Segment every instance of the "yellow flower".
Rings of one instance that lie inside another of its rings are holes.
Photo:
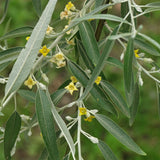
[[[38,51],[44,56],[46,56],[50,51],[51,50],[47,48],[46,45],[42,47],[43,48]]]
[[[28,41],[30,37],[29,35],[28,37],[26,37],[27,42]]]
[[[73,10],[75,10],[75,6],[74,5],[71,1],[69,2],[68,3],[65,7],[68,11]]]
[[[95,20],[93,19],[88,19],[89,22]]]
[[[73,83],[76,83],[77,81],[77,80],[75,76],[71,76],[70,78]]]
[[[29,76],[29,77],[24,83],[24,85],[28,86],[28,88],[32,89],[33,85],[37,84],[35,83],[37,82],[33,80],[31,76]]]
[[[74,40],[74,38],[70,40],[70,41],[66,39],[67,44],[71,45],[75,45]]]
[[[64,54],[62,52],[58,52],[58,53],[54,55],[55,59],[58,61],[62,61],[66,58],[64,58]]]
[[[140,58],[140,56],[138,54],[139,49],[135,49],[137,50],[134,50],[134,53],[136,58]]]
[[[73,91],[77,91],[78,89],[76,87],[73,82],[69,83],[69,85],[64,88],[67,89],[70,93],[72,96],[73,92]]]
[[[101,80],[101,76],[98,76],[96,80],[95,81],[95,82],[98,86]]]
[[[53,32],[53,28],[48,25],[48,27],[46,31],[47,36],[48,35],[52,33]]]
[[[70,30],[66,31],[67,36],[68,35],[71,34],[72,30],[71,28]],[[65,25],[64,30],[68,28],[68,25]]]
[[[91,115],[83,120],[90,122],[91,122],[93,118],[94,118],[96,117]]]
[[[81,116],[82,115],[86,115],[87,113],[87,109],[82,107],[79,107],[79,115]]]

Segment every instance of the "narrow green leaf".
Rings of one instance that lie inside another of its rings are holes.
[[[133,93],[133,89],[134,81],[132,69],[132,64],[134,53],[133,44],[133,40],[131,37],[128,42],[127,48],[126,51],[124,58],[124,78],[125,88],[127,99],[129,106],[131,105],[132,101]]]
[[[0,36],[0,41],[12,38],[20,37],[26,35],[30,35],[32,33],[33,29],[33,27],[27,27],[29,26],[25,27],[18,28],[7,33],[1,37]]]
[[[61,131],[67,142],[70,148],[73,158],[75,158],[75,146],[73,140],[67,127],[65,123],[61,117],[58,113],[52,101],[48,92],[47,90],[47,96],[46,94],[47,98],[46,96],[48,102],[51,104],[49,104],[51,107],[51,111],[56,122]]]
[[[10,117],[7,122],[6,125],[4,136],[4,152],[5,158],[6,160],[10,160],[11,158],[11,154],[12,148],[13,148],[19,133],[21,125],[21,118],[17,112],[15,111]]]
[[[111,84],[106,81],[102,81],[101,84],[104,89],[106,93],[110,98],[114,104],[118,107],[121,112],[128,117],[130,117],[130,112],[128,107],[125,101],[121,95],[118,91],[118,90],[114,88]]]
[[[41,10],[41,0],[32,0],[33,5],[35,9],[38,16],[40,17],[42,11]]]
[[[119,127],[116,123],[109,118],[103,115],[97,114],[95,116],[99,123],[119,141],[128,148],[133,151],[137,153],[138,154],[142,155],[146,155],[146,153],[142,151],[142,149],[132,140],[130,136],[128,136],[126,132]]]
[[[7,0],[5,1],[4,12],[2,18],[0,20],[0,24],[3,22],[6,16],[9,4],[9,0]]]
[[[19,53],[20,53],[23,48],[24,47],[13,47],[15,48],[11,48],[0,52],[0,64],[7,63],[5,62],[13,61],[17,58]]]
[[[93,29],[88,21],[86,21],[79,24],[79,30],[82,42],[86,51],[88,56],[93,63],[93,64],[97,64],[98,63],[99,55],[100,55],[98,45],[95,38]]]
[[[92,75],[90,79],[87,84],[86,88],[83,94],[80,98],[81,100],[85,98],[89,92],[91,90],[94,83],[94,82],[101,72],[109,55],[113,47],[115,40],[112,40],[108,39],[108,41],[107,41],[101,56],[100,57],[98,63],[93,71]],[[116,35],[118,30],[118,27],[116,27],[111,35]]]
[[[106,160],[117,160],[116,156],[114,154],[110,148],[107,144],[100,140],[99,139],[99,143],[97,143],[97,144],[105,159]]]
[[[67,91],[66,89],[62,88],[63,89],[59,89],[52,94],[51,93],[51,98],[53,102],[54,105],[57,105],[58,103]]]
[[[38,89],[37,91],[36,98],[36,113],[38,120],[39,124],[42,134],[46,147],[50,156],[53,160],[59,160],[59,156],[56,141],[56,136],[54,126],[53,119],[53,115],[52,115],[50,102],[46,94],[43,90]]]
[[[0,72],[3,71],[7,66],[8,68],[8,66],[11,62],[10,61],[2,64],[0,64]]]
[[[123,69],[123,63],[117,59],[113,57],[108,57],[107,62],[108,63],[116,66],[121,69]]]
[[[116,113],[115,114],[117,113],[112,104],[108,99],[102,90],[98,86],[94,85],[90,92],[91,94],[94,98],[99,106],[108,111],[112,113]],[[68,61],[68,66],[72,73],[85,88],[89,80],[87,76],[81,68],[76,64],[72,62]]]
[[[113,15],[109,14],[96,14],[92,15],[88,14],[89,15],[85,15],[85,17],[81,17],[74,20],[73,22],[76,21],[74,22],[79,21],[83,21],[91,19],[101,19],[117,22],[122,22],[127,24],[127,25],[131,24],[127,21],[125,20],[123,20],[123,18]]]
[[[159,9],[160,5],[160,2],[151,2],[153,3],[149,3],[144,6],[148,7],[158,7]]]
[[[132,125],[134,121],[138,110],[139,100],[139,87],[137,83],[136,83],[134,88],[133,101],[130,108],[130,116],[131,116],[129,120],[129,125],[131,126]]]
[[[35,102],[35,98],[36,94],[32,91],[21,89],[22,90],[18,90],[18,92],[20,95],[21,96],[27,100],[34,103]]]
[[[128,2],[125,2],[121,4],[121,17],[124,18],[127,14],[129,11]],[[122,32],[129,32],[130,26],[127,24],[123,24],[122,27]],[[127,17],[127,21],[130,22],[131,22],[131,18],[130,15]]]
[[[37,54],[40,48],[46,32],[46,30],[51,19],[57,0],[50,0],[47,5],[33,31],[31,35],[29,40],[28,40],[24,50],[22,50],[17,60],[14,65],[9,77],[8,82],[6,85],[5,90],[5,98],[10,94],[18,89],[19,89],[23,82],[27,77],[33,66],[37,56]]]
[[[82,58],[82,59],[89,70],[90,68],[91,72],[94,68],[94,65],[90,59],[89,58],[87,54],[81,41],[77,39],[76,38],[76,43],[77,51]]]
[[[38,160],[47,160],[48,156],[48,152],[46,148],[45,147],[41,154]]]

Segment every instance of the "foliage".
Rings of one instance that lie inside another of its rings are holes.
[[[41,0],[33,0],[33,6],[39,18],[35,26],[31,27],[26,26],[9,31],[0,37],[0,71],[2,72],[0,82],[5,85],[4,94],[1,104],[0,115],[4,116],[4,112],[13,97],[15,104],[14,111],[8,120],[5,127],[1,127],[0,143],[4,143],[4,153],[5,159],[11,159],[16,150],[16,145],[26,131],[29,137],[32,133],[31,129],[39,125],[44,144],[44,149],[39,159],[50,159],[54,160],[63,159],[77,159],[81,160],[83,156],[82,146],[84,145],[81,140],[82,135],[86,137],[93,145],[97,144],[105,159],[113,160],[117,159],[114,153],[109,146],[98,137],[89,133],[82,128],[84,123],[94,123],[95,119],[105,129],[121,143],[129,149],[137,154],[145,156],[146,154],[124,130],[109,117],[110,114],[117,116],[121,113],[129,119],[129,125],[133,125],[138,110],[139,100],[139,86],[143,86],[142,72],[150,78],[156,83],[158,100],[159,98],[159,79],[154,75],[160,72],[159,67],[152,57],[158,57],[160,54],[160,45],[157,41],[141,32],[142,27],[137,25],[137,20],[139,17],[154,11],[160,10],[160,3],[158,2],[139,5],[132,1],[128,0],[96,1],[92,0],[88,1],[82,1],[82,7],[74,5],[71,1],[66,4],[64,9],[60,14],[60,19],[56,22],[64,25],[63,29],[57,25],[51,27],[52,21],[52,15],[56,6],[57,0],[50,0],[42,12]],[[124,99],[119,90],[109,83],[104,72],[105,68],[110,65],[114,65],[124,71],[124,88],[126,100]],[[54,66],[60,73],[65,66],[65,70],[71,76],[51,95],[49,91],[52,79],[49,78]],[[18,113],[17,93],[23,98],[31,103],[35,104],[35,113],[28,116],[23,113]],[[26,44],[23,48],[18,46],[10,47],[7,42],[7,40],[26,35]],[[107,12],[113,9],[116,5],[121,6],[121,16],[110,14]],[[67,104],[61,105],[60,100],[69,94],[72,96],[71,101]],[[121,48],[118,52],[120,60],[115,57],[110,56],[115,47]],[[1,24],[4,21],[9,3],[7,0],[4,7],[4,13],[0,21]],[[3,72],[11,65],[11,71],[9,76],[3,76]],[[62,119],[63,114],[68,109],[74,110]],[[95,102],[93,108],[87,105],[92,98]],[[63,144],[65,149],[65,153],[61,152],[59,143]],[[10,26],[10,20],[6,25],[6,32]]]

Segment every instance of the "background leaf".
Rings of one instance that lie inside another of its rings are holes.
[[[0,41],[5,40],[10,38],[14,38],[19,37],[26,35],[30,35],[32,33],[33,29],[33,27],[26,26],[28,27],[24,27],[18,28],[7,33],[1,37],[0,36]]]
[[[35,101],[36,94],[32,91],[28,90],[21,89],[19,90],[18,91],[18,92],[20,95],[21,96],[27,100],[34,103]]]
[[[54,160],[59,160],[59,156],[56,141],[56,136],[54,126],[53,120],[53,116],[51,111],[51,107],[50,103],[46,94],[43,90],[38,89],[36,96],[36,113],[39,124],[42,134],[44,141],[50,157]]]
[[[32,0],[33,5],[35,9],[38,16],[40,17],[42,11],[41,8],[41,0]]]
[[[105,159],[106,160],[118,160],[110,148],[107,144],[100,140],[99,139],[99,143],[97,143],[97,144]]]
[[[5,158],[6,160],[10,160],[11,158],[11,154],[12,148],[13,148],[19,133],[21,125],[21,118],[17,112],[15,111],[10,117],[7,122],[6,125],[4,136],[4,152]]]
[[[6,85],[5,90],[5,97],[6,97],[11,93],[19,89],[22,84],[27,77],[30,71],[31,70],[37,56],[37,54],[40,48],[46,32],[46,30],[51,19],[53,11],[55,7],[57,1],[55,0],[50,0],[47,5],[43,13],[35,27],[31,35],[29,40],[28,40],[24,50],[22,50],[17,60],[14,65],[9,77],[8,82]]]
[[[9,0],[7,0],[5,1],[4,12],[2,18],[0,20],[0,24],[3,22],[6,16],[9,4]]]
[[[97,114],[95,114],[95,116],[99,123],[119,141],[128,148],[133,151],[141,155],[146,155],[136,143],[128,136],[126,132],[119,127],[116,123],[109,118],[103,115]]]
[[[13,47],[15,48],[11,48],[0,52],[0,64],[7,63],[5,62],[13,61],[17,58],[19,53],[20,53],[23,48],[24,47]]]

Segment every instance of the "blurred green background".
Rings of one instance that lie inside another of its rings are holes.
[[[147,76],[143,75],[144,85],[140,88],[140,92],[141,96],[138,114],[137,114],[135,122],[131,128],[128,124],[128,119],[120,114],[118,118],[111,115],[108,115],[112,118],[128,133],[147,154],[148,155],[144,157],[136,154],[130,151],[123,146],[113,137],[100,126],[94,119],[92,123],[83,122],[83,128],[94,136],[98,137],[106,142],[111,148],[117,157],[121,160],[160,160],[160,120],[158,116],[157,102],[156,87],[154,82],[150,80]],[[6,19],[0,26],[0,37],[4,34],[6,24],[9,19],[11,20],[10,22],[9,31],[20,27],[27,26],[33,26],[37,23],[38,18],[32,4],[31,0],[24,1],[20,0],[10,1],[10,3]],[[26,136],[27,133],[22,135],[20,143],[18,141],[16,154],[14,156],[15,160],[37,160],[44,147],[42,139],[39,133],[39,128],[35,127],[32,131],[34,132],[31,137]],[[143,24],[143,32],[150,36],[154,39],[160,42],[160,12],[157,11],[139,19],[138,24]],[[84,137],[82,135],[82,148],[83,156],[85,160],[102,160],[104,159],[96,145],[94,145]],[[110,82],[124,95],[123,76],[122,71],[114,67],[107,67],[106,72],[107,77]],[[56,86],[61,84],[65,79],[69,77],[64,69],[60,70],[60,72],[56,72],[53,68],[50,76],[54,84],[50,86],[52,91],[56,89]],[[32,115],[34,111],[34,105],[29,103],[26,101],[22,101],[19,96],[18,103],[18,110],[20,114]],[[53,15],[53,20],[51,24],[57,24],[53,21],[59,21],[59,13],[63,10],[65,5],[68,1],[59,0],[57,4],[56,9]],[[5,110],[5,116],[0,119],[0,126],[4,126],[7,119],[14,109],[14,104],[12,100],[8,105]],[[24,37],[8,40],[9,47],[16,46],[24,46],[26,42]],[[4,0],[0,0],[0,17],[2,16],[4,5]],[[4,160],[3,153],[3,142],[0,145],[0,160]],[[145,4],[154,1],[152,0],[139,0],[137,4]],[[2,99],[3,95],[4,86],[0,85],[1,90],[0,92],[0,96]],[[8,68],[8,71],[0,74],[4,76],[9,74],[11,68]],[[47,1],[43,0],[42,3],[42,8],[44,8]],[[58,149],[63,153],[64,148],[62,146]],[[79,3],[78,0],[74,0],[78,8]],[[92,101],[87,104],[94,107]],[[156,62],[160,64],[160,60],[156,58]],[[116,13],[120,11],[113,9]],[[62,26],[59,27],[63,28]]]

